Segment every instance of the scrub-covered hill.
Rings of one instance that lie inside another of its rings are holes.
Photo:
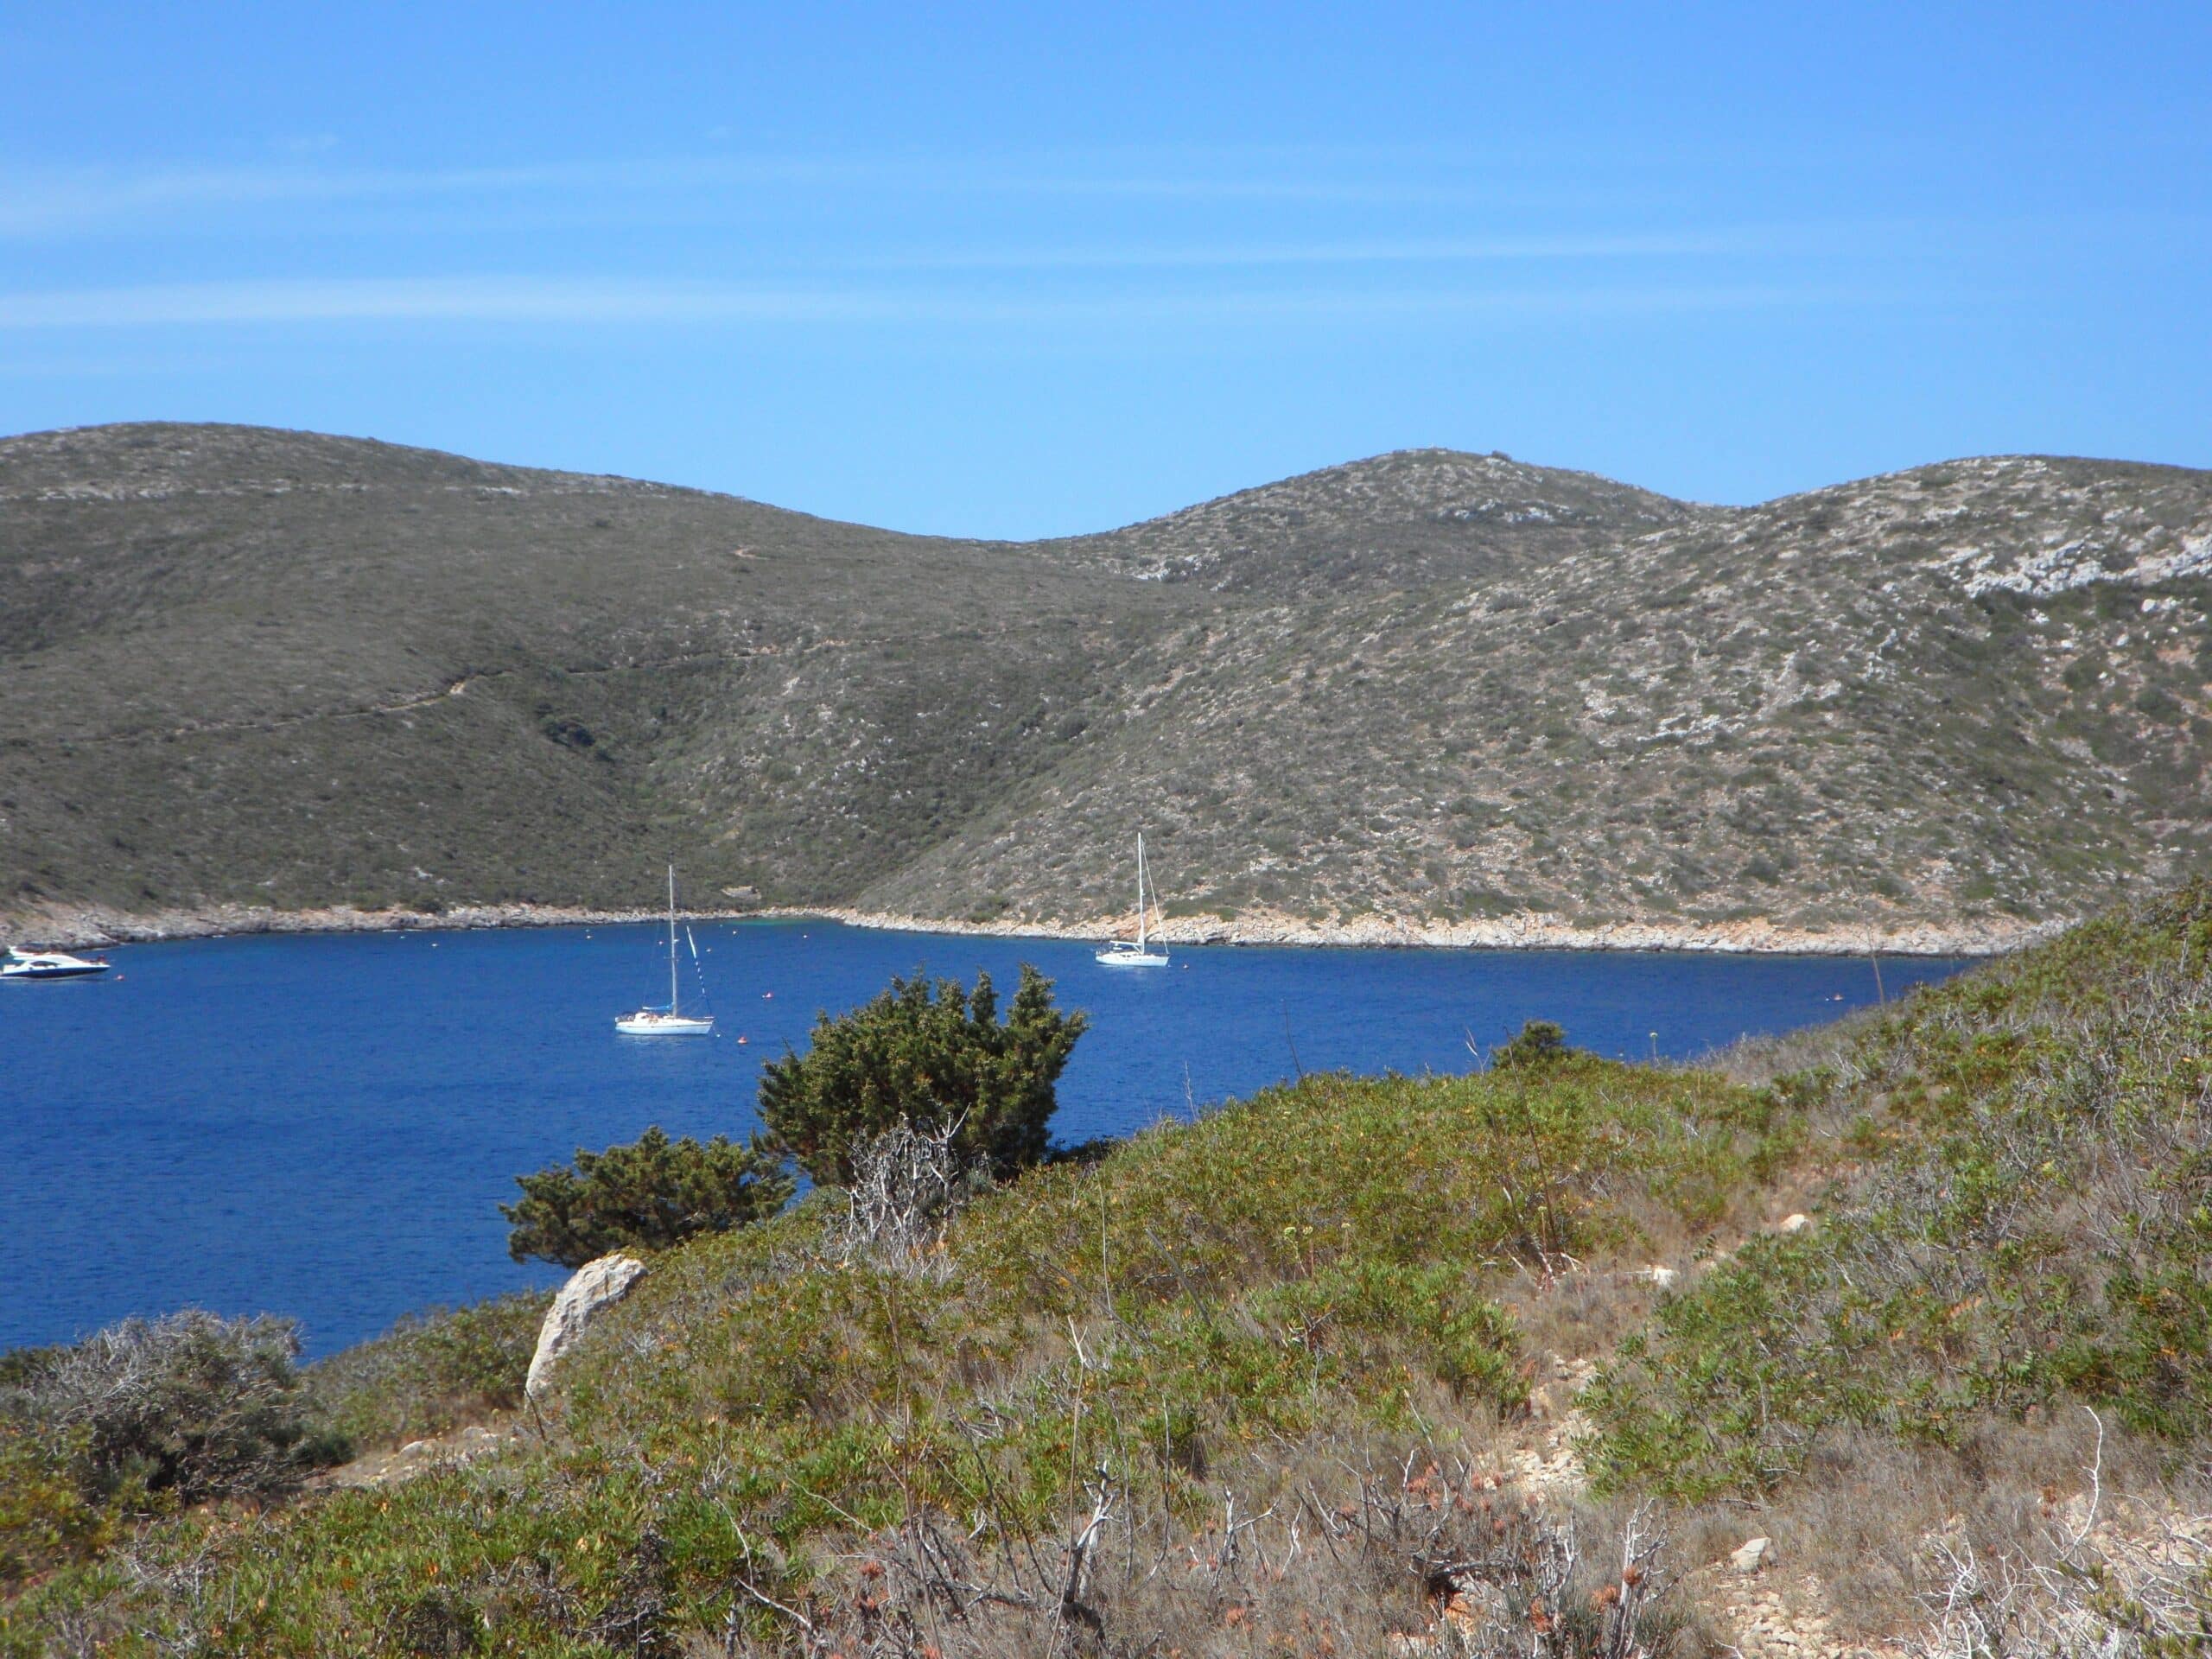
[[[670,856],[700,896],[1005,923],[1102,924],[1125,906],[1130,831],[1147,828],[1160,885],[1184,928],[1578,937],[1622,926],[1683,940],[1997,939],[2091,910],[2120,881],[2199,870],[2211,855],[2212,474],[2032,457],[1952,462],[1739,510],[1705,507],[1501,457],[1416,450],[1307,474],[1108,534],[1023,545],[906,537],[648,483],[492,466],[377,443],[244,428],[136,425],[0,441],[0,908],[29,926],[86,906],[137,916],[210,907],[641,904]]]

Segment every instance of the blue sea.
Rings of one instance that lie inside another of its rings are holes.
[[[1108,970],[1081,944],[865,931],[817,921],[699,924],[699,962],[683,961],[685,1007],[703,997],[719,1019],[712,1039],[622,1038],[613,1016],[666,995],[665,935],[649,926],[244,938],[119,948],[105,981],[0,986],[0,1215],[23,1263],[0,1308],[0,1347],[68,1340],[124,1317],[189,1307],[295,1315],[315,1355],[378,1334],[404,1313],[556,1281],[557,1270],[510,1262],[499,1204],[514,1196],[513,1177],[660,1125],[675,1135],[747,1132],[762,1063],[804,1043],[816,1014],[864,1002],[896,974],[990,975],[1010,995],[1020,963],[1034,963],[1091,1021],[1061,1082],[1058,1140],[1123,1134],[1287,1078],[1299,1069],[1461,1072],[1531,1017],[1560,1021],[1573,1044],[1618,1057],[1693,1058],[1740,1037],[1821,1023],[1876,999],[1876,972],[1866,959],[1605,953],[1222,947],[1178,949],[1166,970]],[[1958,970],[1965,963],[1885,958],[1879,969],[1889,995]]]

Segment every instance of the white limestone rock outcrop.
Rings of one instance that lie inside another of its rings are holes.
[[[536,1400],[548,1386],[553,1368],[575,1345],[598,1315],[626,1297],[646,1270],[645,1264],[631,1255],[618,1252],[598,1258],[578,1268],[561,1289],[545,1316],[526,1380],[525,1396]]]
[[[1732,1553],[1730,1558],[1732,1566],[1738,1573],[1753,1574],[1758,1573],[1768,1563],[1771,1552],[1771,1541],[1768,1537],[1762,1536],[1750,1539]]]

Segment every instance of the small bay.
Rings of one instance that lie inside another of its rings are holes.
[[[703,993],[719,1020],[714,1039],[628,1039],[613,1032],[613,1015],[666,995],[665,934],[648,925],[224,938],[118,950],[106,981],[0,987],[0,1206],[22,1261],[0,1312],[0,1347],[67,1340],[123,1317],[191,1306],[296,1315],[317,1355],[376,1334],[404,1313],[556,1281],[557,1270],[510,1262],[498,1204],[514,1196],[512,1177],[661,1125],[673,1135],[744,1134],[752,1128],[761,1064],[804,1043],[817,1012],[852,1007],[899,974],[990,975],[1010,995],[1020,963],[1034,963],[1092,1022],[1061,1083],[1058,1140],[1120,1135],[1310,1071],[1463,1071],[1531,1017],[1559,1021],[1574,1045],[1625,1058],[1691,1058],[1740,1037],[1818,1024],[1876,1000],[1876,971],[1866,959],[1655,953],[1221,947],[1178,949],[1166,969],[1108,970],[1079,943],[867,931],[817,920],[697,924],[700,964],[683,963],[685,1007]],[[1966,966],[1960,960],[1884,959],[1879,969],[1889,995]]]

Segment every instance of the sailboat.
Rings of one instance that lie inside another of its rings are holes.
[[[671,1000],[666,1010],[648,1007],[616,1017],[617,1032],[626,1034],[652,1036],[705,1036],[712,1033],[714,1020],[712,1015],[683,1015],[679,1007],[674,875],[672,864],[668,873],[668,942]],[[696,940],[691,948],[696,961]]]
[[[1150,944],[1147,931],[1147,902],[1148,883],[1142,832],[1137,837],[1137,938],[1134,943],[1122,939],[1096,953],[1096,960],[1102,964],[1115,967],[1164,967],[1169,963],[1166,952]]]

